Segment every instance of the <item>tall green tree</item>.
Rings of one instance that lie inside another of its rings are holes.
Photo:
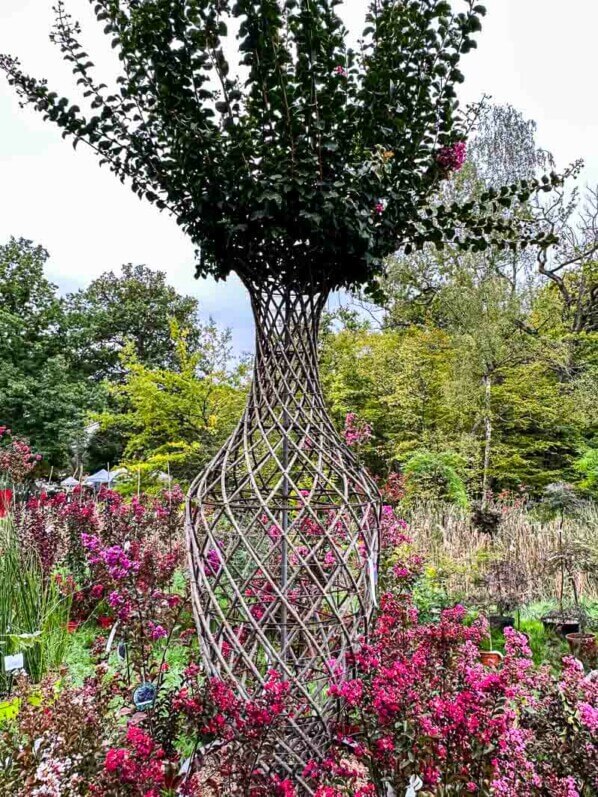
[[[98,407],[103,391],[101,387],[87,385],[82,374],[74,367],[68,345],[67,318],[63,303],[57,295],[55,286],[45,276],[44,267],[48,257],[46,250],[28,240],[11,238],[6,245],[0,245],[0,420],[17,434],[27,437],[36,451],[42,454],[47,466],[68,467],[80,445],[88,409]]]
[[[191,351],[188,344],[188,332],[179,328],[176,322],[171,323],[171,338],[176,360],[173,368],[151,367],[141,362],[131,342],[120,354],[124,376],[122,382],[111,383],[110,390],[112,399],[111,408],[97,416],[102,432],[116,431],[125,442],[121,463],[149,479],[162,472],[170,473],[176,479],[189,481],[206,464],[230,433],[245,400],[245,384],[246,367],[242,364],[227,372],[221,365],[221,350],[227,346],[228,334],[219,332],[213,325],[204,327],[201,334],[202,351]]]
[[[149,367],[167,368],[176,366],[177,360],[175,346],[169,333],[172,320],[188,331],[188,346],[196,351],[199,338],[198,302],[195,298],[181,295],[167,283],[165,273],[140,265],[124,264],[120,274],[107,272],[91,282],[87,287],[67,297],[70,333],[69,342],[81,369],[95,379],[119,377],[120,373],[120,354],[126,345],[131,344],[139,361]]]

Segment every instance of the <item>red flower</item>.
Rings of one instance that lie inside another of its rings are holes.
[[[0,492],[0,518],[5,517],[9,509],[12,502],[13,492],[9,489],[2,489]]]

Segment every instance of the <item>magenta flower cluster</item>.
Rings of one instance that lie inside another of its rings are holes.
[[[35,454],[25,441],[12,435],[11,429],[0,425],[0,480],[10,483],[18,483],[24,480],[42,458],[40,454]]]
[[[81,536],[83,546],[88,552],[88,560],[90,565],[104,564],[110,577],[116,581],[122,580],[139,570],[139,562],[133,561],[120,546],[116,545],[103,548],[100,539],[96,536],[83,533]]]
[[[346,415],[344,424],[343,435],[345,441],[349,446],[354,447],[361,445],[371,439],[372,435],[372,426],[364,420],[359,418],[356,413],[351,412]]]
[[[465,141],[458,141],[451,145],[443,147],[439,150],[436,156],[436,160],[440,168],[447,173],[459,171],[463,166],[465,162],[467,154],[467,149]]]
[[[318,770],[332,773],[347,744],[372,776],[372,783],[388,783],[397,794],[404,794],[409,778],[421,778],[426,793],[490,794],[502,797],[539,797],[543,795],[581,797],[585,785],[598,786],[598,751],[594,740],[598,722],[598,682],[584,674],[582,665],[574,658],[564,658],[562,679],[556,682],[548,667],[535,668],[526,637],[511,628],[505,630],[506,652],[501,668],[488,671],[479,661],[479,647],[488,633],[485,619],[466,625],[466,611],[461,605],[444,611],[438,623],[422,625],[408,595],[385,594],[380,615],[371,641],[354,654],[351,675],[331,681],[329,694],[342,702],[346,718],[337,728],[338,749]],[[347,778],[334,777],[335,795],[347,795]]]

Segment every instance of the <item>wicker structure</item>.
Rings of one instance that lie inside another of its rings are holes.
[[[375,603],[380,499],[377,488],[335,430],[325,408],[318,377],[317,333],[328,291],[301,292],[271,284],[249,285],[256,326],[256,356],[253,380],[246,409],[233,435],[190,489],[187,516],[188,543],[193,580],[193,602],[206,671],[234,681],[240,694],[249,695],[270,668],[277,668],[290,683],[295,714],[277,740],[270,764],[278,770],[298,774],[308,760],[320,757],[328,745],[329,725],[337,703],[327,696],[329,677],[347,665],[345,655],[366,631]]]

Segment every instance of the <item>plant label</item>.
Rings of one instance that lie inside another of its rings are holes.
[[[16,654],[4,656],[4,668],[5,672],[10,672],[12,671],[24,669],[24,658],[23,653],[18,653]]]

